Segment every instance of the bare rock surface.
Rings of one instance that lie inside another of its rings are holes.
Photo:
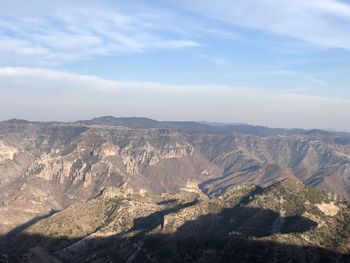
[[[89,200],[106,187],[121,187],[125,190],[145,196],[149,194],[175,193],[184,188],[188,182],[196,182],[203,193],[209,197],[220,196],[231,189],[241,185],[250,184],[268,186],[285,178],[289,178],[328,192],[340,199],[349,197],[350,189],[350,136],[345,133],[337,133],[314,131],[273,129],[246,125],[213,126],[194,122],[159,122],[143,118],[124,118],[105,117],[87,121],[81,121],[73,123],[48,123],[13,120],[0,123],[0,234],[5,234],[19,226],[34,219],[65,208],[78,202]]]

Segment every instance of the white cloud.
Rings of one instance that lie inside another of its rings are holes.
[[[21,3],[11,3],[7,0],[0,4],[4,7],[0,12],[0,55],[2,65],[50,66],[73,61],[88,59],[95,56],[105,56],[124,53],[141,53],[156,49],[177,49],[192,48],[200,46],[213,36],[233,41],[244,37],[233,30],[231,25],[238,25],[262,30],[276,34],[290,37],[326,47],[334,47],[350,49],[350,5],[336,0],[247,0],[243,1],[235,0],[194,0],[178,1],[168,0],[167,4],[172,2],[189,10],[217,20],[227,22],[226,26],[222,23],[204,19],[199,16],[193,16],[188,13],[181,13],[174,9],[163,9],[139,2],[128,8],[125,1],[100,2],[90,1],[61,1],[57,3],[35,0],[31,7]],[[224,60],[215,55],[211,56],[206,55],[197,56],[203,59],[218,64],[226,64]],[[296,47],[283,47],[284,50],[294,51]]]
[[[261,0],[257,1],[253,0],[218,0],[214,1],[210,0],[189,0],[187,1],[173,1],[176,5],[181,5],[195,12],[198,12],[206,16],[232,24],[254,28],[280,35],[294,38],[326,47],[332,47],[350,49],[350,5],[344,2],[333,0]]]
[[[199,58],[212,63],[222,65],[227,64],[227,61],[223,58],[209,55],[203,54],[198,55]]]
[[[19,118],[42,120],[73,120],[90,118],[101,115],[132,116],[144,116],[162,120],[200,120],[230,122],[244,122],[279,127],[329,128],[350,131],[349,123],[345,121],[350,111],[350,101],[345,99],[330,97],[313,96],[301,93],[296,90],[283,92],[274,90],[249,87],[239,87],[204,85],[175,85],[159,83],[139,82],[122,82],[107,80],[91,75],[83,75],[37,68],[4,67],[0,69],[0,119]]]
[[[0,15],[0,55],[2,63],[15,64],[19,61],[27,60],[29,65],[39,65],[56,64],[98,56],[137,52],[141,53],[154,49],[179,49],[196,47],[201,45],[178,28],[168,23],[173,19],[163,12],[155,9],[153,14],[148,13],[117,9],[108,9],[102,6],[97,8],[87,3],[84,7],[63,2],[61,9],[44,14],[37,14],[31,17],[30,12],[26,15],[9,14],[5,17]]]

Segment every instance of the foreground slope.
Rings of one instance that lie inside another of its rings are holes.
[[[8,241],[2,249],[2,258],[9,261],[46,262],[216,262],[349,262],[350,244],[350,229],[348,223],[350,219],[350,211],[347,206],[312,188],[308,188],[293,180],[286,179],[265,188],[252,185],[233,188],[220,197],[209,199],[199,190],[196,184],[190,183],[177,194],[149,195],[142,195],[118,188],[106,188],[97,197],[86,202],[74,204],[66,209],[36,223]]]

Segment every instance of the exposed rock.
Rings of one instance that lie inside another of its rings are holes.
[[[266,187],[286,177],[335,194],[338,201],[347,198],[350,192],[350,145],[347,134],[297,130],[270,129],[265,127],[239,126],[216,127],[204,124],[192,123],[162,123],[146,119],[117,119],[108,117],[85,122],[69,123],[46,123],[19,121],[0,122],[0,233],[5,233],[17,226],[35,217],[44,215],[53,210],[60,210],[79,201],[85,201],[95,196],[104,188],[110,186],[121,186],[130,193],[140,193],[146,197],[149,194],[174,193],[184,188],[187,193],[199,194],[201,199],[205,198],[202,192],[210,196],[219,196],[241,185],[254,184]],[[200,188],[186,187],[187,182],[195,182]]]
[[[13,160],[13,159],[16,153],[17,155],[18,149],[15,148],[4,144],[4,142],[0,140],[0,163],[5,161],[8,160]]]
[[[97,197],[85,202],[73,205],[30,226],[5,245],[3,249],[9,260],[16,262],[24,256],[28,259],[51,262],[104,262],[180,262],[218,262],[253,262],[259,260],[265,262],[348,262],[350,231],[348,224],[350,209],[338,203],[327,203],[340,208],[336,215],[328,215],[317,210],[330,200],[328,196],[318,191],[310,195],[310,190],[299,183],[287,179],[265,188],[251,185],[237,187],[216,198],[206,199],[199,199],[197,183],[189,182],[183,190],[176,194],[144,195],[129,193],[122,188],[107,187]],[[315,195],[326,202],[315,203]],[[285,210],[283,216],[277,211]]]
[[[340,210],[338,206],[333,203],[335,202],[331,202],[329,203],[322,203],[317,205],[318,209],[322,211],[325,215],[330,216],[336,216],[339,211]]]

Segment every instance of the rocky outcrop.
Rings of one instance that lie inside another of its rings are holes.
[[[1,163],[7,160],[13,160],[14,157],[18,152],[17,148],[12,147],[7,145],[5,145],[3,141],[0,141],[0,163]]]
[[[144,196],[150,194],[173,193],[183,190],[198,192],[198,188],[185,187],[188,182],[196,182],[200,190],[209,196],[219,196],[240,185],[251,184],[267,186],[285,178],[293,179],[337,195],[338,199],[348,198],[350,191],[350,146],[347,134],[310,132],[273,130],[268,136],[269,129],[265,128],[256,133],[249,127],[249,134],[225,132],[236,129],[208,128],[208,125],[201,125],[199,130],[195,123],[159,123],[145,119],[140,120],[142,124],[138,125],[138,119],[132,119],[130,124],[128,119],[105,118],[89,122],[67,123],[45,123],[18,121],[0,122],[0,231],[5,232],[37,216],[45,215],[52,210],[62,209],[77,202],[87,200],[98,194],[102,189],[111,186],[124,188]],[[255,136],[263,132],[263,136]]]
[[[56,262],[96,262],[96,260],[106,262],[176,262],[180,260],[184,262],[232,262],[233,257],[241,262],[253,262],[258,259],[265,262],[295,261],[316,262],[347,262],[350,249],[348,241],[350,237],[350,230],[347,226],[350,213],[348,208],[342,203],[332,200],[321,192],[289,179],[284,180],[265,188],[253,185],[239,186],[231,189],[223,195],[212,199],[202,198],[197,184],[191,180],[179,193],[156,195],[141,195],[122,188],[107,187],[96,197],[86,202],[78,203],[32,225],[13,238],[2,247],[2,257],[10,261],[18,261],[33,258],[47,259]],[[324,213],[325,204],[338,207],[337,215]]]

